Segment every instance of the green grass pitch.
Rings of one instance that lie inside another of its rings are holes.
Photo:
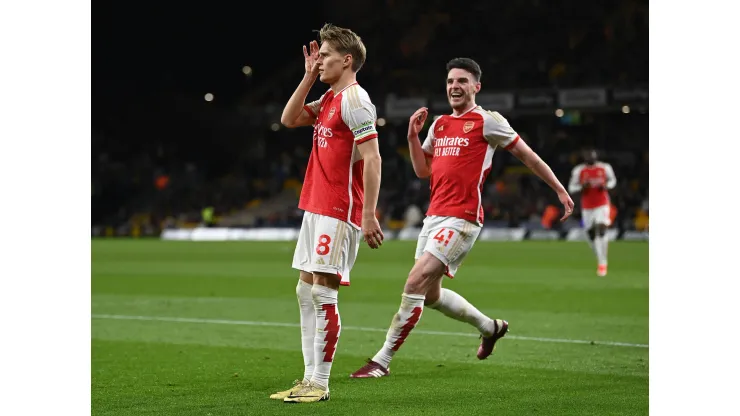
[[[291,269],[294,242],[168,242],[153,240],[92,240],[92,415],[283,415],[306,414],[351,415],[648,415],[648,244],[632,242],[612,242],[609,247],[610,265],[608,278],[597,278],[595,259],[585,242],[478,242],[453,280],[445,279],[444,286],[461,294],[489,316],[509,320],[510,334],[498,343],[496,352],[484,362],[475,358],[478,341],[475,329],[426,308],[419,323],[391,364],[390,378],[354,380],[347,377],[382,346],[386,330],[399,304],[404,282],[413,261],[415,242],[387,241],[379,251],[363,246],[351,276],[352,286],[340,289],[339,304],[343,328],[332,370],[330,401],[314,404],[286,404],[267,398],[272,392],[286,388],[303,373],[296,295],[297,272]]]

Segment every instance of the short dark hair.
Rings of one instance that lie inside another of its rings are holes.
[[[468,58],[454,58],[447,63],[446,68],[448,73],[452,69],[457,68],[465,70],[471,73],[475,78],[476,83],[481,81],[482,71],[478,63],[472,59]]]

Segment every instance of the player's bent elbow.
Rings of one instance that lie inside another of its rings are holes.
[[[379,153],[369,153],[371,154],[363,155],[363,160],[365,167],[365,168],[370,167],[374,167],[379,168],[382,164],[382,159]]]
[[[371,158],[372,161],[373,159],[379,168],[382,166],[382,159],[380,155],[381,154],[377,154]]]
[[[431,175],[431,171],[428,169],[420,168],[422,169],[415,169],[415,173],[417,177],[421,179],[425,179],[429,177]]]
[[[296,123],[293,121],[288,120],[287,118],[281,117],[281,121],[280,119],[282,125],[287,128],[294,128]]]

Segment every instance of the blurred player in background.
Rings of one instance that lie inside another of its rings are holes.
[[[360,38],[350,30],[327,24],[319,32],[321,47],[313,40],[309,52],[304,45],[305,76],[289,100],[280,120],[288,128],[313,125],[313,144],[298,207],[305,211],[294,255],[292,267],[301,271],[296,289],[300,312],[304,374],[290,389],[272,394],[271,398],[286,402],[305,403],[328,400],[330,371],[341,331],[341,322],[338,307],[338,287],[350,284],[350,271],[355,261],[361,238],[372,248],[379,248],[384,237],[375,215],[381,176],[381,163],[376,128],[376,110],[365,90],[357,84],[356,75],[366,60],[366,49]],[[304,105],[307,96],[317,77],[331,87],[316,101]]]
[[[404,288],[400,308],[393,318],[384,345],[367,364],[350,376],[354,378],[380,377],[388,375],[390,361],[419,321],[425,306],[438,310],[448,317],[470,324],[481,333],[481,341],[476,357],[483,360],[493,352],[495,342],[508,332],[508,323],[501,319],[490,319],[456,292],[442,288],[443,276],[453,277],[478,237],[484,221],[481,194],[483,185],[491,169],[493,153],[498,146],[506,149],[519,159],[555,191],[565,210],[562,221],[571,215],[574,205],[568,193],[549,167],[520,137],[499,113],[484,110],[475,103],[475,97],[481,88],[481,69],[474,60],[466,58],[456,58],[447,63],[447,96],[453,114],[441,116],[432,123],[422,146],[418,136],[428,115],[428,108],[420,108],[410,118],[408,140],[414,171],[419,178],[430,178],[431,200],[418,240],[415,257],[416,261],[409,274]]]
[[[616,177],[610,164],[597,160],[597,152],[592,149],[588,149],[583,152],[584,162],[576,166],[572,171],[569,183],[569,189],[571,193],[581,192],[581,204],[583,225],[587,232],[587,240],[595,254],[598,262],[597,271],[597,276],[606,276],[607,270],[608,239],[606,231],[611,223],[610,212],[610,199],[608,191],[616,186]]]

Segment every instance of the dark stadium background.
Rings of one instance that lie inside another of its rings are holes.
[[[453,57],[466,56],[476,59],[483,67],[483,91],[553,98],[552,105],[518,105],[500,111],[556,172],[564,184],[583,147],[595,146],[614,167],[620,184],[612,194],[618,214],[614,228],[621,230],[645,229],[648,210],[648,58],[647,1],[551,1],[539,0],[470,2],[360,0],[288,3],[278,2],[113,3],[96,5],[93,11],[94,29],[92,48],[92,223],[94,235],[157,235],[163,227],[187,227],[200,223],[202,208],[213,207],[218,225],[296,227],[300,222],[295,191],[301,182],[311,143],[310,127],[290,131],[278,125],[280,111],[302,76],[303,66],[301,47],[317,37],[315,31],[327,22],[354,29],[365,41],[369,56],[357,79],[367,89],[386,125],[379,128],[384,172],[378,213],[385,228],[402,228],[408,207],[414,204],[423,211],[428,198],[427,181],[418,181],[404,155],[406,119],[385,114],[388,95],[444,100],[444,64]],[[503,151],[498,151],[485,191],[486,226],[544,228],[541,217],[547,205],[558,202],[551,191],[537,179],[521,171],[521,164]],[[574,88],[602,89],[606,95],[604,106],[568,108],[558,105],[558,92]],[[309,99],[317,97],[327,87],[317,81]],[[579,211],[564,227],[578,226]],[[206,102],[205,94],[212,93],[215,99]],[[555,116],[560,107],[564,117]]]

